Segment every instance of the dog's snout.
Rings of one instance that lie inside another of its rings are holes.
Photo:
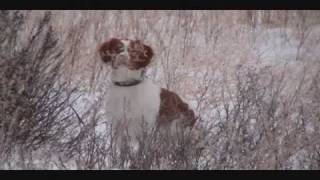
[[[120,54],[114,59],[116,60],[112,61],[112,67],[117,68],[122,65],[127,65],[129,59],[128,55],[124,54]]]
[[[126,61],[128,58],[128,56],[124,54],[120,54],[119,56],[118,54],[118,60],[121,61]]]

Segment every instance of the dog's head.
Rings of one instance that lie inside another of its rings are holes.
[[[117,69],[122,66],[126,67],[130,70],[138,70],[138,69],[146,67],[150,62],[153,56],[153,50],[148,46],[142,43],[141,41],[137,40],[121,39],[113,38],[105,42],[100,46],[99,51],[100,56],[103,62],[110,64],[113,69]]]
[[[137,40],[122,39],[112,38],[101,45],[98,50],[102,61],[107,64],[110,65],[112,69],[111,74],[111,80],[115,83],[127,83],[131,84],[131,82],[139,82],[143,79],[145,67],[150,64],[151,60],[153,56],[153,52],[152,48]]]

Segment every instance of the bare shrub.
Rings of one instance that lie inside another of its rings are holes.
[[[75,90],[67,91],[64,83],[59,81],[60,76],[59,69],[63,59],[61,59],[62,52],[57,45],[57,40],[54,32],[51,26],[49,25],[51,14],[50,12],[46,13],[34,28],[31,34],[26,37],[21,35],[21,31],[24,27],[25,17],[22,12],[14,11],[1,11],[0,17],[3,24],[1,27],[1,58],[1,78],[0,97],[1,109],[0,132],[1,136],[0,155],[2,164],[8,162],[8,158],[17,147],[21,153],[26,153],[30,150],[38,150],[42,145],[53,143],[58,139],[62,138],[66,129],[70,124],[70,118],[73,114],[66,111],[72,102],[71,96]],[[27,43],[22,43],[21,38],[28,38]]]
[[[320,43],[319,28],[319,11],[253,11],[49,11],[0,11],[0,168],[5,169],[319,169],[320,157],[319,153],[320,83],[318,51]],[[107,79],[108,71],[101,65],[96,53],[96,45],[110,37],[133,38],[142,39],[151,44],[155,52],[155,57],[147,75],[163,87],[173,90],[192,102],[191,106],[200,118],[191,131],[180,131],[176,134],[168,134],[142,127],[143,131],[141,137],[127,137],[122,148],[118,149],[108,114],[104,114],[106,109],[104,95],[108,91],[109,83]],[[132,138],[137,138],[138,142],[132,142]]]

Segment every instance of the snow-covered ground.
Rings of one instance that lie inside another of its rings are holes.
[[[96,53],[97,45],[110,37],[131,38],[137,38],[142,39],[154,49],[155,55],[150,67],[147,72],[148,77],[164,88],[171,81],[170,90],[176,91],[196,112],[207,123],[219,124],[218,119],[223,119],[226,115],[224,111],[224,104],[217,102],[222,101],[222,92],[228,88],[233,92],[236,85],[234,79],[238,66],[254,69],[262,69],[266,67],[277,69],[284,67],[289,67],[293,69],[292,78],[298,78],[302,66],[306,62],[297,61],[297,54],[300,53],[305,61],[319,63],[320,49],[320,25],[310,27],[310,31],[303,45],[298,49],[300,42],[298,30],[294,27],[267,27],[258,24],[256,28],[240,23],[232,23],[215,19],[215,16],[210,16],[204,12],[190,11],[179,15],[173,11],[158,12],[150,11],[144,12],[136,11],[132,12],[126,11],[96,11],[85,12],[75,11],[53,11],[54,17],[53,27],[58,31],[58,36],[61,40],[60,44],[74,45],[71,41],[77,38],[76,33],[80,34],[77,59],[73,69],[73,73],[66,72],[65,76],[71,79],[71,87],[78,87],[80,97],[72,106],[82,116],[90,107],[95,106],[99,107],[98,115],[99,119],[95,131],[99,133],[106,133],[108,116],[105,112],[107,108],[103,100],[108,92],[109,85],[107,68],[99,68],[103,65]],[[308,164],[303,161],[306,151],[302,149],[289,157],[286,162],[291,169],[308,169]],[[249,129],[253,132],[258,119],[251,118],[249,124],[253,125]],[[232,98],[225,94],[227,99],[223,99],[232,110]],[[316,130],[309,122],[306,130],[311,133]],[[203,95],[205,85],[212,87]],[[76,169],[75,165],[70,162],[70,169]],[[34,11],[33,18],[38,17]],[[92,89],[92,79],[94,79],[94,85]],[[204,97],[202,101],[198,101],[200,97]],[[219,127],[212,130],[218,131]]]
[[[235,40],[236,35],[232,34],[233,28],[222,32],[220,41],[212,54],[218,59],[209,59],[206,64],[198,64],[194,62],[197,66],[183,65],[180,69],[179,64],[174,71],[176,75],[182,75],[189,78],[185,81],[188,81],[196,87],[201,87],[204,82],[202,82],[206,73],[206,67],[210,65],[210,61],[223,61],[227,60],[228,67],[235,67],[240,64],[250,67],[261,68],[268,66],[279,66],[288,64],[294,67],[301,62],[296,62],[297,52],[297,47],[299,43],[299,39],[296,38],[291,28],[262,28],[255,32],[245,31],[239,39]],[[227,116],[220,110],[224,108],[222,103],[220,107],[215,107],[209,104],[201,102],[202,110],[200,115],[205,122],[214,122],[214,124],[218,124],[216,116],[220,108],[219,115],[221,117]],[[196,40],[194,44],[195,48],[192,52],[189,52],[188,59],[192,59],[192,55],[197,60],[201,61],[201,58],[207,58],[206,55],[201,56],[201,54],[205,53],[209,47],[205,47],[205,35],[200,32],[195,32],[194,36]],[[164,87],[165,76],[162,64],[159,62],[154,64],[148,71],[148,76],[160,85]],[[201,91],[196,94],[184,94],[179,92],[179,88],[173,89],[188,102],[191,106],[194,109],[199,106],[197,97],[201,97]],[[78,104],[76,109],[81,109],[81,107],[94,103],[98,95],[96,93],[88,92]],[[292,168],[297,169],[306,168],[303,161],[298,160],[302,151],[300,151],[292,155],[288,161],[293,163]],[[315,36],[320,34],[320,26],[313,29],[312,34]],[[226,69],[215,69],[216,74],[223,75],[222,71]],[[256,120],[253,118],[250,122],[252,125],[251,130],[253,131]],[[320,55],[320,51],[312,51],[314,57],[315,56]],[[150,37],[148,41],[152,44],[157,40]],[[162,61],[163,56],[157,56],[155,61]],[[309,47],[302,47],[300,52],[305,52]],[[249,27],[244,27],[239,25],[238,29],[249,29]],[[184,61],[183,59],[179,59],[179,55],[174,54],[171,56],[178,56],[177,61]],[[308,126],[308,131],[312,131],[312,127]],[[97,129],[106,130],[105,126]],[[209,94],[203,97],[206,98],[210,98]],[[178,33],[175,37],[177,41],[179,35]],[[165,40],[164,40],[164,44],[170,42]],[[319,50],[319,45],[314,48]],[[252,36],[256,36],[254,40],[252,40]],[[220,79],[219,75],[214,79]],[[165,44],[164,46],[170,46],[169,44]],[[210,72],[212,76],[217,76]],[[158,72],[153,74],[154,70]],[[162,24],[160,19],[159,24]],[[178,42],[171,42],[174,44]],[[158,54],[161,52],[155,52]]]

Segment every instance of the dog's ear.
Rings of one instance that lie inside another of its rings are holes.
[[[112,57],[114,54],[115,50],[119,45],[121,42],[120,40],[116,38],[114,38],[110,39],[111,40],[105,42],[100,46],[98,51],[99,51],[100,56],[103,62],[104,61],[106,63],[110,62],[112,58]]]
[[[144,53],[143,53],[141,58],[143,58],[150,62],[154,54],[152,48],[151,47],[147,45],[143,45],[144,51]]]
[[[141,41],[137,40],[132,43],[132,47],[134,50],[135,54],[133,58],[134,62],[137,67],[143,67],[147,66],[150,62],[152,58],[154,55],[153,51],[151,47],[142,43]]]

